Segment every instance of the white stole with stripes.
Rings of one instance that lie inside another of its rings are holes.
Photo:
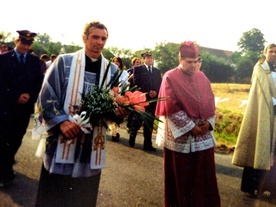
[[[85,70],[85,53],[84,49],[77,52],[74,56],[72,61],[68,83],[67,91],[65,99],[64,109],[66,113],[70,115],[74,115],[74,106],[79,106],[81,103],[81,95],[83,91]],[[90,167],[92,169],[102,169],[105,165],[106,143],[106,128],[100,125],[101,126],[93,126],[93,137]],[[56,162],[60,163],[75,164],[74,156],[75,158],[76,141],[70,140],[65,140],[60,136],[58,141],[58,145],[56,155]],[[102,59],[99,84],[101,85],[106,70],[108,65],[108,60],[102,56]],[[111,75],[111,70],[109,70],[104,85],[105,85],[110,81]]]

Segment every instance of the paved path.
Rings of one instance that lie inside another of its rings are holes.
[[[158,148],[157,152],[151,153],[144,152],[142,144],[143,140],[142,135],[138,133],[137,142],[135,149],[128,147],[128,133],[123,129],[120,130],[121,138],[119,143],[113,143],[108,137],[107,150],[107,157],[106,166],[103,170],[101,179],[97,207],[163,207],[163,175],[162,170],[163,166],[162,152],[162,148]],[[10,189],[0,189],[0,207],[34,207],[34,203],[38,184],[38,180],[41,167],[41,161],[34,156],[37,145],[37,141],[32,140],[30,136],[31,132],[29,130],[24,138],[23,143],[17,155],[18,164],[14,167],[18,175]],[[276,207],[276,199],[265,195],[257,199],[251,198],[239,190],[240,186],[242,169],[231,165],[231,155],[216,154],[217,172],[217,176],[222,205],[222,207]]]

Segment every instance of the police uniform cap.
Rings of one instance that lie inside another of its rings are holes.
[[[143,58],[152,56],[152,53],[149,51],[143,53],[142,52],[141,57],[143,57]]]
[[[37,34],[33,32],[31,32],[28,30],[19,30],[15,31],[18,32],[19,36],[19,40],[26,44],[32,44],[34,40],[34,38]]]

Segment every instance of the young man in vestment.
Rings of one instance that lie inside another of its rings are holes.
[[[108,38],[108,31],[105,25],[97,21],[93,21],[85,25],[82,37],[84,44],[84,48],[74,53],[59,55],[47,72],[45,78],[38,101],[37,108],[41,109],[47,132],[46,143],[46,149],[43,155],[43,164],[39,182],[36,204],[36,207],[71,207],[84,206],[95,207],[97,202],[98,189],[100,180],[101,170],[105,166],[106,134],[106,130],[104,126],[100,124],[90,126],[92,130],[87,132],[84,127],[71,120],[76,108],[81,105],[82,95],[92,91],[93,89],[92,85],[106,85],[117,73],[118,67],[103,56],[102,51]],[[120,108],[110,118],[121,122],[127,114],[124,109]]]
[[[241,185],[241,191],[251,194],[253,196],[260,195],[267,191],[274,195],[276,194],[276,166],[275,155],[276,147],[275,149],[276,135],[276,85],[276,44],[269,44],[264,51],[264,57],[258,61],[254,67],[251,82],[251,86],[249,94],[248,101],[242,122],[235,149],[233,156],[232,163],[237,166],[244,167]]]
[[[200,70],[196,70],[196,66],[198,59],[198,48],[190,41],[186,41],[179,47],[179,66],[168,71],[164,74],[159,94],[159,98],[168,96],[169,100],[157,102],[156,112],[154,113],[164,122],[160,122],[158,130],[158,137],[162,137],[164,142],[164,184],[165,188],[164,207],[178,206],[185,207],[220,207],[220,198],[217,185],[215,163],[214,153],[215,139],[212,132],[215,125],[215,104],[214,97],[209,80]]]

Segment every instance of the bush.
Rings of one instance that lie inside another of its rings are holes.
[[[240,125],[244,114],[232,112],[231,110],[223,110],[219,108],[217,108],[216,115],[216,119],[214,133],[218,144],[235,145],[240,128]]]

